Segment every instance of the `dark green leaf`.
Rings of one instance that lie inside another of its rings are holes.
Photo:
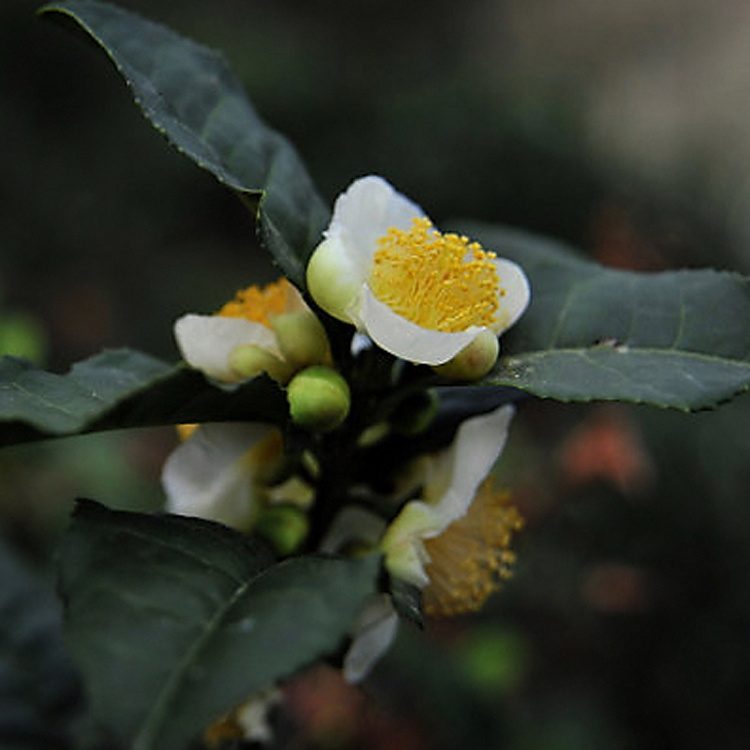
[[[212,385],[197,371],[173,365],[131,350],[107,351],[74,365],[69,374],[59,375],[44,371],[24,360],[8,357],[0,358],[0,445],[4,445],[52,436],[70,435],[97,430],[209,421],[263,421],[280,423],[285,417],[287,408],[283,392],[268,378],[260,377],[239,386],[223,387]]]
[[[52,592],[33,577],[16,558],[11,550],[0,539],[0,746],[5,750],[62,750],[71,746],[71,724],[82,708],[79,678],[63,647],[60,607]]]
[[[566,401],[617,400],[688,410],[710,407],[750,387],[750,281],[736,274],[711,270],[689,270],[654,273],[642,273],[611,270],[581,258],[562,245],[524,233],[472,224],[463,228],[486,247],[519,263],[528,274],[532,288],[531,305],[516,327],[503,338],[503,356],[489,383],[513,386],[534,395]]]
[[[94,502],[80,502],[61,553],[61,590],[66,606],[66,630],[71,650],[82,668],[90,693],[93,712],[97,720],[112,727],[134,750],[183,750],[187,742],[224,711],[343,645],[366,598],[374,592],[379,566],[378,558],[354,560],[319,557],[296,557],[274,565],[268,552],[254,540],[213,522],[175,516],[157,516],[111,511]]]
[[[262,240],[289,279],[304,289],[304,270],[307,258],[319,240],[329,218],[329,210],[319,196],[296,151],[285,138],[264,124],[247,99],[238,80],[220,55],[176,34],[172,30],[114,6],[89,0],[70,0],[45,6],[41,12],[72,18],[102,47],[126,81],[147,118],[179,150],[257,207]]]

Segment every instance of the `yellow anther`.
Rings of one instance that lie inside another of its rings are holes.
[[[234,299],[226,303],[217,314],[222,316],[244,318],[270,327],[270,319],[274,316],[289,310],[290,306],[293,306],[294,289],[285,277],[262,288],[254,285],[238,291]]]
[[[492,593],[500,588],[501,581],[509,577],[516,557],[509,547],[513,533],[521,528],[522,520],[516,509],[510,505],[510,493],[496,492],[489,477],[480,487],[466,515],[454,522],[438,536],[423,542],[431,560],[425,569],[430,582],[423,591],[423,608],[430,616],[449,616],[478,610]]]
[[[192,435],[198,427],[198,424],[190,423],[180,424],[176,425],[176,429],[178,437],[181,441],[188,440]]]
[[[459,332],[471,326],[491,326],[498,310],[498,295],[502,294],[499,280],[494,263],[495,255],[482,249],[480,245],[456,234],[442,234],[434,229],[428,218],[417,218],[409,231],[393,228],[379,240],[369,281],[373,294],[397,313],[422,327],[443,332]]]

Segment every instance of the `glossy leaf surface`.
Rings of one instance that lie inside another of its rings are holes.
[[[106,351],[74,365],[67,374],[59,375],[45,371],[24,360],[8,357],[0,358],[0,446],[47,437],[69,435],[98,430],[207,421],[256,421],[281,422],[286,414],[286,401],[282,391],[268,378],[260,377],[236,387],[221,387],[210,383],[197,371],[169,364],[139,352],[124,349]]]
[[[375,557],[353,560],[324,557],[297,557],[276,564],[265,545],[214,522],[178,516],[159,516],[113,511],[90,501],[80,501],[61,553],[60,588],[66,608],[67,641],[83,672],[90,694],[93,717],[135,750],[181,750],[214,719],[248,697],[342,646],[364,601],[374,590],[380,562]]]
[[[514,329],[503,338],[503,353],[497,371],[485,382],[512,386],[538,396],[566,401],[618,400],[686,410],[710,407],[750,387],[750,281],[738,274],[708,270],[686,270],[655,273],[641,273],[609,269],[583,259],[563,245],[527,233],[470,224],[463,228],[487,248],[516,261],[525,269],[532,286],[531,305]]]

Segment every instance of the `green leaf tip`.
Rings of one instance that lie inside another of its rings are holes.
[[[245,203],[255,208],[261,241],[290,280],[304,290],[304,270],[308,256],[320,239],[329,217],[329,210],[317,192],[297,152],[286,138],[265,124],[245,95],[240,82],[220,54],[181,36],[172,30],[116,6],[91,0],[71,0],[45,5],[39,12],[46,15],[61,14],[76,22],[107,54],[127,83],[143,113],[156,129],[162,133],[175,148],[240,195]]]

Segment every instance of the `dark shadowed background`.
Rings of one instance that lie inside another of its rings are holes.
[[[463,216],[517,226],[565,240],[605,264],[643,270],[705,265],[749,271],[750,265],[750,148],[750,10],[730,0],[704,4],[698,0],[464,0],[334,2],[330,0],[124,0],[122,4],[226,54],[263,118],[295,142],[325,198],[332,201],[356,176],[378,172],[423,206],[439,225]],[[519,541],[517,576],[480,616],[429,625],[423,634],[404,626],[398,646],[362,690],[346,689],[333,673],[320,669],[301,678],[290,690],[291,718],[282,723],[295,748],[510,748],[514,750],[745,748],[750,742],[750,438],[747,397],[713,412],[693,416],[612,405],[524,404],[500,470],[528,521]],[[129,346],[175,360],[171,322],[184,311],[213,311],[240,286],[274,277],[255,241],[252,217],[231,193],[167,145],[143,118],[109,61],[82,38],[35,16],[36,2],[5,0],[0,6],[0,347],[59,370],[106,347]],[[85,495],[122,509],[160,507],[159,466],[174,443],[170,429],[74,438],[0,452],[0,509],[5,535],[38,575],[45,576],[74,497]]]

